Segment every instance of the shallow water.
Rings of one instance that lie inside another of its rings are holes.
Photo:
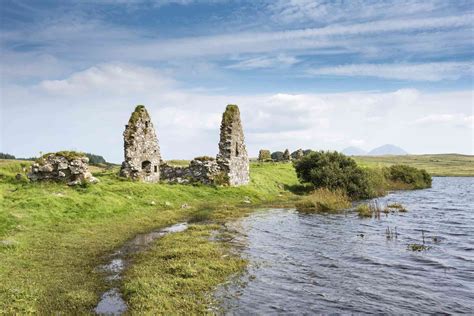
[[[98,267],[98,271],[103,274],[110,287],[106,292],[102,294],[100,301],[93,311],[97,314],[114,315],[120,315],[126,312],[127,306],[118,288],[122,276],[121,274],[129,263],[127,260],[128,256],[144,250],[154,240],[170,233],[180,232],[186,230],[188,227],[187,223],[180,223],[168,227],[147,233],[137,235],[131,240],[126,243],[109,257],[109,263]]]
[[[396,192],[377,200],[383,204],[396,202],[401,203],[409,210],[405,213],[382,214],[381,219],[360,219],[355,212],[333,215],[301,214],[293,210],[278,209],[257,213],[241,221],[238,226],[244,246],[243,253],[250,261],[249,273],[233,284],[222,289],[217,294],[225,311],[230,314],[372,313],[408,314],[417,313],[474,313],[474,178],[434,178],[432,189],[414,191]],[[428,250],[419,252],[408,251],[407,246],[412,243],[423,243],[423,235]],[[398,233],[387,238],[387,228]]]

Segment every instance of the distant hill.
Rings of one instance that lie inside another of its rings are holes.
[[[358,147],[352,146],[351,146],[342,150],[342,153],[348,156],[359,156],[366,155],[367,153],[366,151]]]
[[[403,149],[397,146],[390,144],[386,144],[384,145],[373,149],[367,154],[373,156],[392,155],[407,155],[408,153]]]

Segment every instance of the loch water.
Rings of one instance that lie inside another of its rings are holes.
[[[433,188],[423,190],[394,192],[377,200],[381,205],[395,202],[403,204],[409,211],[383,214],[378,218],[362,219],[353,211],[337,214],[303,214],[291,209],[274,209],[255,213],[237,223],[238,242],[243,248],[243,254],[250,262],[248,272],[218,291],[217,296],[225,313],[230,314],[386,313],[391,314],[444,313],[474,313],[474,178],[433,178]],[[429,248],[424,251],[412,251],[407,246],[414,243],[423,244]]]

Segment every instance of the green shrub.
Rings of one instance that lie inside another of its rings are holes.
[[[284,157],[283,159],[284,153],[280,151],[276,151],[271,154],[271,159],[274,161],[278,161],[276,162],[283,161]]]
[[[394,165],[387,168],[386,177],[391,181],[400,183],[408,185],[413,189],[419,189],[431,187],[432,179],[430,175],[423,169],[419,169],[405,165]]]
[[[358,167],[355,161],[351,158],[337,152],[322,151],[314,152],[294,162],[294,165],[297,175],[301,182],[311,183],[317,188],[326,188],[332,190],[342,190],[346,192],[348,196],[354,199],[367,198],[372,197],[368,174],[362,168]]]

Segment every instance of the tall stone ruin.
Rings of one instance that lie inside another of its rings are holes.
[[[160,165],[161,161],[160,150],[157,137],[150,117],[147,111],[143,105],[139,105],[135,109],[131,116],[123,134],[124,138],[124,161],[121,168],[120,175],[135,180],[154,183],[160,181]]]
[[[221,170],[228,178],[228,185],[235,186],[248,184],[249,180],[249,161],[246,147],[244,141],[244,136],[240,116],[240,112],[237,105],[227,105],[225,112],[223,113],[220,131],[219,153],[217,156],[217,162]]]

